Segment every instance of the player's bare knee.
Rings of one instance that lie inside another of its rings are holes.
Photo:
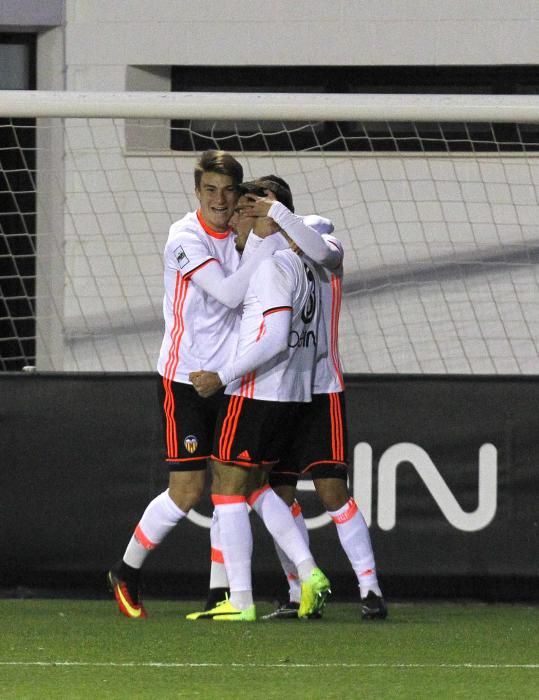
[[[346,487],[346,483],[340,479],[326,478],[313,479],[317,494],[326,510],[330,511],[334,511],[339,509],[346,504],[350,496]]]
[[[278,496],[290,507],[294,501],[295,497],[295,487],[287,485],[277,485],[272,488]]]
[[[249,473],[247,469],[236,465],[226,464],[218,462],[212,462],[212,493],[224,495],[240,495],[247,496],[249,492]]]
[[[187,512],[199,502],[203,495],[205,483],[205,471],[198,471],[196,472],[177,472],[171,473],[169,481],[169,496],[182,511]]]

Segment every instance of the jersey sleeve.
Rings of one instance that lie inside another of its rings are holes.
[[[242,301],[245,295],[250,278],[262,261],[269,258],[282,244],[282,236],[275,234],[264,239],[242,267],[230,275],[226,276],[218,260],[207,250],[205,256],[202,249],[206,247],[200,240],[198,248],[194,242],[189,246],[184,247],[182,242],[173,248],[178,266],[184,277],[192,278],[193,282],[205,292],[224,305],[230,308],[236,308]],[[196,257],[192,260],[185,261],[184,256],[188,259],[190,253]]]
[[[293,240],[305,254],[315,262],[329,269],[335,269],[342,264],[342,251],[336,250],[334,246],[328,245],[325,236],[321,236],[319,232],[304,222],[303,218],[291,212],[286,206],[279,202],[274,202],[270,208],[268,214]],[[326,225],[322,230],[328,230]]]
[[[196,271],[200,269],[215,259],[210,252],[208,248],[195,232],[183,231],[167,242],[166,251],[168,255],[169,263],[175,267],[183,277],[188,278]]]
[[[264,261],[259,267],[257,271],[257,275],[253,278],[251,286],[261,305],[263,316],[276,309],[285,308],[292,308],[293,298],[296,282],[294,277],[276,262],[275,257]]]
[[[249,350],[229,363],[218,372],[221,382],[225,385],[249,372],[253,371],[285,350],[287,346],[291,323],[294,286],[294,281],[274,260],[270,259],[260,264],[256,275],[251,281],[250,288],[257,296],[262,307],[263,319],[263,332]]]
[[[302,217],[305,225],[316,230],[320,234],[329,234],[333,233],[334,229],[333,222],[329,219],[313,214],[311,215],[307,215]]]

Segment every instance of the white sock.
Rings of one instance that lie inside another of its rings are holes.
[[[262,519],[277,545],[281,548],[288,558],[296,567],[300,580],[304,580],[309,577],[316,565],[308,546],[305,541],[301,532],[296,524],[295,520],[287,505],[268,485],[267,486],[252,494],[249,500],[249,504]]]
[[[288,582],[289,586],[289,601],[299,603],[301,596],[301,587],[297,570],[292,561],[286,555],[276,542],[274,542],[276,552]],[[301,507],[296,499],[289,508],[292,514],[306,544],[309,545],[309,537],[307,528],[302,514]]]
[[[212,498],[219,523],[220,540],[230,587],[230,604],[239,609],[245,609],[253,605],[252,588],[251,565],[253,541],[248,509],[245,497],[239,496],[225,496],[214,494]]]
[[[359,584],[361,597],[365,597],[369,591],[373,591],[376,595],[382,596],[378,582],[373,551],[367,525],[353,498],[350,498],[345,505],[336,511],[327,511],[336,526],[340,542],[356,574]]]
[[[216,510],[214,510],[210,529],[211,555],[210,582],[209,589],[218,588],[228,588],[229,584],[221,546],[218,519]]]
[[[151,501],[144,512],[126,549],[123,561],[130,566],[137,569],[141,567],[149,553],[154,549],[186,514],[178,507],[170,497],[167,489]]]

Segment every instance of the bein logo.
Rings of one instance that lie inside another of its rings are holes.
[[[482,445],[479,450],[478,479],[478,504],[474,511],[466,512],[462,509],[452,492],[425,450],[413,443],[398,443],[388,448],[380,458],[378,466],[378,498],[377,519],[379,527],[383,530],[392,530],[396,524],[397,473],[399,465],[404,462],[409,463],[414,467],[447,520],[456,529],[467,532],[478,531],[488,526],[495,516],[497,507],[497,451],[494,445],[487,443]],[[358,505],[362,511],[368,525],[372,522],[371,512],[372,500],[372,476],[373,470],[372,449],[368,443],[358,443],[354,450],[354,491]]]
[[[426,451],[414,443],[403,442],[392,445],[381,456],[378,464],[377,523],[381,530],[392,530],[396,525],[397,475],[399,465],[403,463],[411,464],[415,469],[448,522],[456,529],[466,532],[473,532],[481,530],[488,526],[494,518],[497,510],[497,448],[488,442],[480,446],[478,458],[478,496],[476,509],[470,512],[464,511]],[[352,491],[357,504],[369,527],[372,523],[373,458],[371,445],[363,441],[354,447],[354,465]],[[308,529],[316,529],[324,526],[331,522],[330,516],[325,512],[320,515],[305,519]],[[198,514],[192,508],[187,517],[201,527],[210,527],[211,518]],[[298,492],[314,491],[312,480],[308,479],[298,482]]]
[[[415,469],[448,522],[456,529],[466,532],[474,532],[486,528],[494,518],[497,508],[497,449],[490,443],[483,444],[479,450],[478,479],[478,495],[477,508],[470,512],[464,511],[426,451],[414,443],[403,442],[391,446],[381,456],[378,464],[377,523],[381,530],[391,530],[396,526],[397,476],[399,464],[410,463]],[[363,441],[355,446],[352,490],[357,504],[369,527],[372,523],[373,458],[371,446]],[[306,519],[307,528],[312,529],[322,527],[332,521],[326,513]],[[298,490],[309,491],[315,490],[311,481],[299,481]]]

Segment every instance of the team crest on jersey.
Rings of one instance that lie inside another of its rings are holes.
[[[189,259],[186,254],[181,245],[174,250],[174,254],[176,258],[179,265],[180,269],[184,267],[189,263]]]
[[[184,441],[184,445],[187,451],[191,454],[192,454],[197,450],[198,446],[198,441],[195,435],[189,435],[185,437]]]

